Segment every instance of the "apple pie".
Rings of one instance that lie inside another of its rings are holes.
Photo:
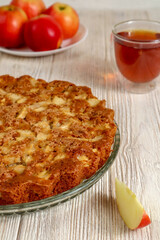
[[[81,183],[85,179],[91,177],[108,159],[111,153],[115,134],[117,129],[114,120],[114,111],[105,107],[105,101],[96,98],[88,87],[77,86],[69,82],[56,80],[48,83],[40,79],[36,80],[30,76],[27,75],[16,78],[8,75],[0,76],[0,205],[24,203],[42,199],[61,193],[74,187]]]

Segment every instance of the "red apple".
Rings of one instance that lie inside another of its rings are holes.
[[[61,29],[58,24],[54,21],[52,17],[47,15],[40,15],[36,17],[31,19],[27,22],[26,23],[24,29],[24,38],[27,46],[31,48],[34,51],[46,51],[55,49],[59,48],[61,44],[63,39],[63,35],[62,34]]]
[[[12,0],[11,3],[11,4],[19,7],[23,9],[26,13],[29,19],[34,17],[42,13],[46,8],[44,3],[43,0]]]
[[[28,19],[26,13],[21,9],[15,6],[11,5],[6,5],[8,6],[4,6],[0,7],[0,46],[6,47],[8,48],[12,48],[21,46],[24,42],[23,33],[24,28],[24,24]]]
[[[57,2],[52,5],[47,9],[43,12],[46,14],[50,15],[58,22],[62,29],[63,34],[63,38],[66,39],[71,38],[75,35],[78,30],[79,26],[79,17],[76,11],[71,6],[66,4],[60,3]]]

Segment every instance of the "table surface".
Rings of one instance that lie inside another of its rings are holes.
[[[74,48],[60,54],[36,58],[29,58],[17,57],[0,53],[0,75],[5,74],[9,74],[16,77],[26,74],[49,81],[56,79],[67,80],[78,85],[86,85],[91,87],[92,91],[98,98],[106,100],[106,106],[115,109],[115,119],[119,126],[121,137],[121,142],[119,151],[115,161],[111,168],[105,174],[94,186],[79,196],[63,204],[44,210],[30,214],[0,217],[0,239],[5,240],[49,240],[53,239],[64,240],[143,240],[151,239],[158,240],[160,235],[160,159],[159,155],[160,145],[160,85],[158,79],[156,89],[150,93],[137,95],[125,91],[122,87],[117,77],[112,71],[112,67],[110,55],[110,37],[112,26],[117,22],[128,19],[136,18],[159,19],[159,9],[141,10],[120,10],[94,9],[90,10],[80,9],[79,12],[81,22],[85,24],[89,32],[87,39],[82,43]],[[151,218],[152,224],[142,229],[132,231],[127,228],[121,218],[118,211],[115,198],[115,177],[125,182],[138,198]]]

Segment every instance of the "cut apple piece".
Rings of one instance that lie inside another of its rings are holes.
[[[143,207],[136,197],[136,196],[125,184],[121,182],[116,178],[115,183],[116,195],[117,205],[121,216],[127,226],[131,229],[135,229],[139,228],[144,227],[151,223],[149,216],[146,213]]]

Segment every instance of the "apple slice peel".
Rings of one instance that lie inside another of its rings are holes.
[[[138,200],[136,196],[125,184],[121,182],[116,178],[115,180],[116,198],[118,209],[121,216],[127,226],[132,230],[139,228],[145,227],[151,223],[149,216],[146,213],[143,207],[139,201]]]
[[[144,209],[142,219],[138,227],[137,226],[137,230],[138,228],[142,228],[150,224],[151,222],[151,221],[145,210]],[[143,220],[143,221],[142,222],[142,220]]]

